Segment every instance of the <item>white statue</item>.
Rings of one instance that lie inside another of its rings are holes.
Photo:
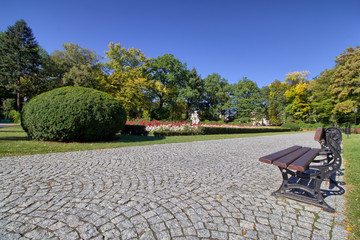
[[[192,125],[196,125],[200,123],[200,121],[197,111],[193,111],[195,112],[191,114],[191,117]]]

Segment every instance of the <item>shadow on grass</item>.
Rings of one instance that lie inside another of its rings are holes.
[[[152,141],[156,141],[165,139],[165,137],[146,136],[128,135],[124,135],[118,134],[120,135],[116,135],[115,139],[111,142],[141,142]]]
[[[20,137],[14,136],[10,136],[8,137],[0,137],[0,141],[28,141],[31,139],[26,136],[18,136]]]

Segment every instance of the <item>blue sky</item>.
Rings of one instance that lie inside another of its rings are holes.
[[[104,56],[110,42],[119,43],[128,48],[133,47],[142,50],[146,56],[154,58],[170,52],[182,62],[186,62],[189,69],[196,68],[203,78],[212,73],[217,73],[232,83],[236,83],[245,76],[257,83],[259,87],[268,85],[276,79],[283,81],[289,72],[309,70],[309,80],[325,70],[333,67],[335,57],[341,54],[347,47],[360,45],[360,0],[183,0],[179,1],[163,0],[69,0],[55,1],[1,0],[0,30],[5,31],[8,26],[14,24],[17,20],[24,19],[32,29],[34,34],[40,45],[50,53],[57,49],[62,49],[62,43],[67,42],[77,43],[82,47],[91,49]]]

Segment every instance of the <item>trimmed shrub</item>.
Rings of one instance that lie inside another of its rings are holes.
[[[81,142],[111,140],[124,126],[126,122],[126,113],[120,102],[115,99],[108,94],[103,92],[88,88],[78,87],[63,87],[38,95],[27,103],[23,108],[21,116],[21,125],[30,138],[37,140],[56,141],[62,141],[66,142],[77,141]]]
[[[121,134],[128,135],[137,135],[148,136],[149,132],[146,130],[146,126],[142,125],[125,125],[121,132]]]
[[[292,131],[298,131],[300,130],[300,126],[298,124],[291,122],[287,122],[289,123],[285,123],[281,125],[281,128],[286,128],[291,130]]]

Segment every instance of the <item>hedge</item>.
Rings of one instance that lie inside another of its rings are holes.
[[[287,128],[235,128],[215,127],[203,127],[203,134],[209,135],[216,134],[231,134],[250,133],[254,133],[273,132],[286,132],[291,130]]]
[[[121,132],[121,134],[126,135],[139,135],[146,136],[150,133],[146,130],[146,126],[142,125],[125,125]]]
[[[234,134],[249,133],[253,133],[274,132],[286,132],[291,131],[290,129],[282,128],[237,128],[215,127],[199,127],[197,132],[191,131],[158,131],[154,132],[155,137],[156,136],[170,136],[191,135],[204,135],[225,134]]]

